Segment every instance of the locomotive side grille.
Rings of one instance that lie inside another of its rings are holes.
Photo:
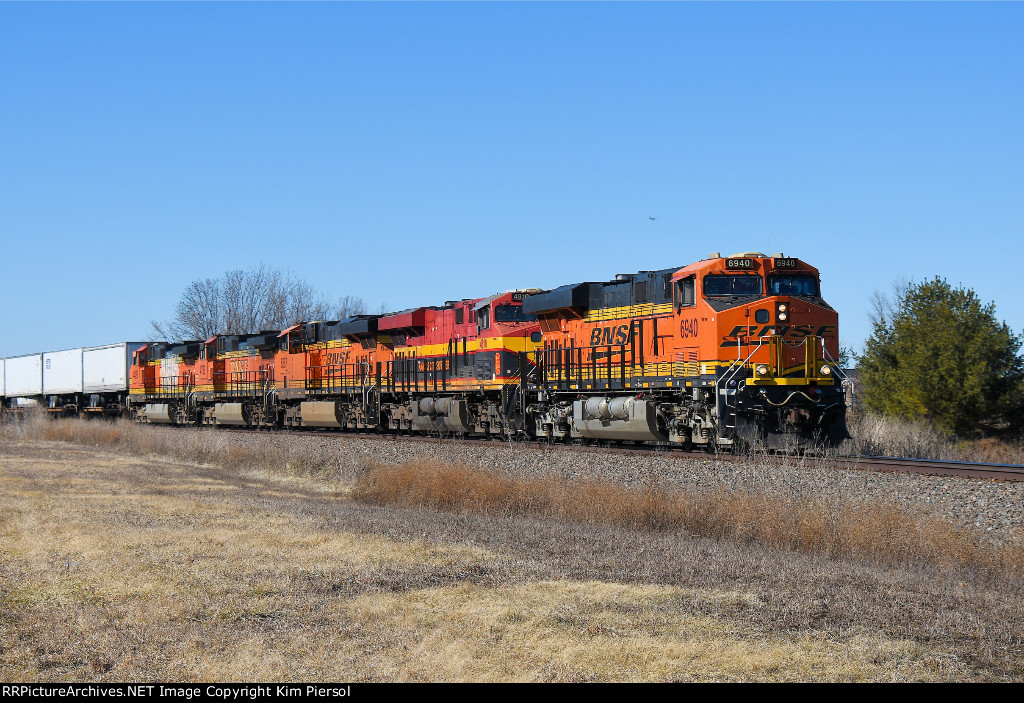
[[[673,312],[671,303],[657,304],[646,303],[638,305],[593,309],[588,312],[584,319],[588,322],[597,322],[657,315],[669,315]]]
[[[698,352],[696,348],[688,348],[676,353],[676,357],[674,367],[674,375],[679,376],[690,377],[699,375],[700,371],[698,361]]]

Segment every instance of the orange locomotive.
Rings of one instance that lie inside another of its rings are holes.
[[[685,267],[618,276],[614,281],[572,284],[549,291],[522,290],[381,315],[361,315],[340,321],[297,324],[281,332],[226,336],[168,346],[159,342],[137,350],[131,373],[131,409],[139,421],[175,424],[206,424],[263,427],[322,427],[479,435],[526,435],[540,438],[784,447],[844,439],[848,384],[838,364],[838,315],[821,297],[818,270],[795,258],[746,253],[724,258],[717,255]]]
[[[848,382],[838,364],[838,315],[821,297],[818,270],[795,258],[745,253],[724,258],[717,254],[683,268],[622,275],[612,282],[572,284],[530,298],[523,307],[539,317],[544,338],[535,414],[539,436],[725,445],[738,444],[782,448],[825,441],[834,444],[846,437],[845,418]]]

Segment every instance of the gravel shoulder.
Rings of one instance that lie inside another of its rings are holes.
[[[348,475],[373,462],[389,464],[425,459],[476,466],[517,476],[532,477],[552,475],[563,478],[609,480],[640,488],[650,486],[673,487],[712,493],[722,490],[747,490],[848,501],[889,501],[966,526],[981,528],[997,540],[1024,534],[1024,483],[862,471],[844,468],[821,457],[758,457],[740,462],[699,455],[668,452],[614,453],[598,448],[571,446],[538,447],[515,443],[447,438],[422,442],[367,436],[326,434],[322,437],[303,435],[263,441],[292,443],[311,456],[338,455],[338,475]],[[229,442],[245,443],[246,438],[223,433]]]

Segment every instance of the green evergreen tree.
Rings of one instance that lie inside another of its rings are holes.
[[[1019,355],[1022,339],[996,318],[994,303],[983,304],[972,289],[954,288],[939,277],[917,285],[897,284],[893,300],[875,293],[872,334],[860,359],[861,397],[866,409],[887,415],[928,419],[943,431],[962,437],[995,431],[1019,431],[1024,405],[1024,362]]]

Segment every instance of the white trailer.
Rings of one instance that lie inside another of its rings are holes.
[[[49,396],[81,394],[83,386],[82,366],[83,354],[82,347],[65,350],[43,353],[43,394]]]
[[[14,357],[8,357],[5,362],[5,391],[8,397],[27,397],[41,395],[43,391],[42,354],[33,354]]]
[[[6,389],[5,378],[5,359],[0,358],[0,399],[5,398],[6,394],[5,387]]]
[[[83,392],[89,394],[119,392],[127,392],[130,369],[133,353],[145,344],[140,342],[123,342],[121,343],[87,348],[83,349]]]

